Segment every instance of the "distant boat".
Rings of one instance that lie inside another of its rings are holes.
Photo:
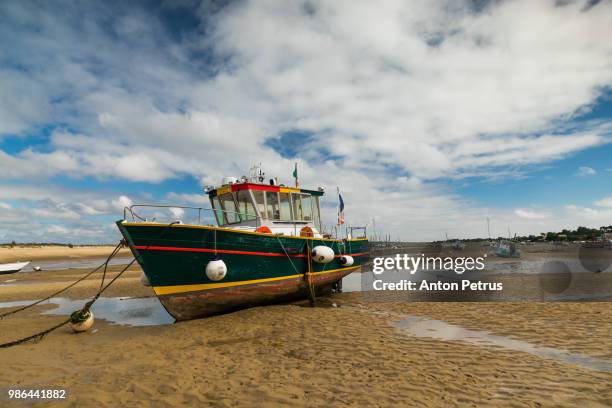
[[[499,241],[494,247],[494,251],[496,255],[500,257],[511,258],[520,258],[521,252],[516,246],[515,242],[505,241]]]
[[[10,263],[0,264],[0,274],[10,274],[18,272],[26,266],[30,264],[30,260],[26,262],[22,262]]]
[[[466,246],[465,243],[459,240],[454,240],[456,241],[447,241],[442,244],[443,249],[444,248],[450,248],[456,250],[464,250]]]

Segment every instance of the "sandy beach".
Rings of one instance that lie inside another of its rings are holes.
[[[5,263],[21,261],[33,261],[63,259],[82,259],[102,257],[108,256],[114,247],[113,245],[90,246],[74,246],[72,249],[66,246],[54,245],[34,246],[36,245],[18,245],[13,247],[6,245],[0,247],[0,263]],[[129,250],[123,248],[119,254],[125,256],[129,256]]]
[[[51,406],[83,407],[116,406],[141,406],[144,399],[155,407],[183,406],[381,406],[510,406],[514,407],[559,406],[605,407],[612,405],[612,372],[579,363],[584,359],[607,363],[612,362],[612,310],[610,302],[407,302],[388,297],[374,299],[357,291],[320,299],[316,308],[309,308],[305,302],[253,308],[210,318],[172,324],[133,327],[96,319],[95,330],[75,335],[65,326],[38,343],[0,350],[0,406],[50,406],[45,401],[32,404],[6,399],[7,388],[58,388],[67,390],[68,398]],[[400,325],[406,318],[442,322],[490,335],[557,350],[583,359],[570,362],[504,347],[465,341],[411,335]],[[84,274],[87,270],[71,269],[0,276],[0,302],[39,299]],[[63,321],[65,316],[39,314],[56,307],[47,303],[0,321],[0,343],[15,339]],[[140,268],[134,265],[104,296],[150,298],[154,293],[139,282]],[[95,293],[101,276],[96,274],[61,296],[84,301]],[[110,278],[122,267],[112,266]]]

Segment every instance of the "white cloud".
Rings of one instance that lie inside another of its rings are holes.
[[[209,203],[209,199],[207,194],[201,193],[203,194],[182,194],[171,192],[166,195],[167,200],[177,203],[175,204],[188,204],[201,205],[205,205]]]
[[[601,207],[612,207],[612,196],[610,197],[606,197],[602,199],[598,200],[594,202],[595,205]]]
[[[592,208],[573,205],[569,205],[565,207],[565,208],[569,215],[573,217],[577,218],[581,220],[586,224],[587,223],[592,227],[597,227],[610,224],[610,219],[612,219],[612,209],[607,208],[601,209],[596,209]]]
[[[518,217],[526,219],[536,220],[549,218],[550,215],[548,213],[525,209],[516,209],[514,212]]]
[[[169,210],[173,218],[179,220],[183,218],[185,214],[185,212],[183,209],[179,208],[176,208],[172,207],[174,208],[169,208]]]
[[[586,166],[582,166],[578,168],[577,175],[582,177],[593,176],[597,174],[597,171],[594,169],[590,167]]]
[[[118,211],[123,211],[125,207],[129,207],[133,205],[132,201],[129,197],[122,195],[116,199],[111,201],[111,204],[114,209]]]
[[[530,209],[505,210],[488,209],[447,192],[444,184],[431,183],[442,177],[519,175],[525,165],[544,163],[610,142],[611,125],[593,122],[571,129],[563,120],[592,105],[604,87],[612,82],[612,43],[601,39],[611,37],[612,4],[603,2],[585,13],[578,2],[555,8],[553,2],[492,2],[483,13],[472,12],[466,4],[443,0],[419,3],[388,1],[373,7],[370,1],[340,1],[303,4],[278,1],[236,3],[206,22],[210,39],[195,34],[183,43],[171,43],[157,19],[128,9],[119,18],[109,18],[108,8],[95,6],[89,13],[111,23],[103,25],[94,18],[85,27],[79,16],[83,9],[67,14],[45,5],[33,8],[20,1],[3,6],[12,24],[0,26],[1,61],[17,62],[28,69],[0,71],[0,90],[7,104],[0,103],[0,134],[23,133],[56,119],[68,126],[52,132],[48,146],[12,154],[0,151],[0,178],[20,181],[60,175],[149,182],[154,183],[188,174],[208,184],[218,184],[223,175],[245,175],[249,162],[262,161],[269,175],[288,180],[294,163],[263,145],[266,139],[293,128],[313,132],[314,138],[299,147],[300,176],[304,184],[319,183],[332,192],[338,184],[344,189],[349,222],[366,224],[375,216],[380,228],[409,239],[436,239],[448,231],[459,236],[484,235],[484,213],[489,214],[501,228],[527,232],[539,227],[552,229],[586,219],[588,210],[556,208],[547,216]],[[113,192],[112,199],[96,194],[71,201],[61,195],[64,191],[11,185],[11,191],[0,190],[0,197],[78,203],[43,209],[50,218],[70,210],[93,217],[119,211],[133,202],[122,192]],[[188,57],[199,52],[220,60],[214,74],[202,75],[202,63]],[[194,194],[169,194],[166,198],[201,205],[207,198]],[[327,197],[326,215],[333,220],[333,197]]]

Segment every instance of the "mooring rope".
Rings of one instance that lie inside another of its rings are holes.
[[[17,309],[0,315],[0,320],[7,316],[11,315],[30,308],[52,298],[74,286],[85,279],[90,276],[101,268],[104,267],[101,283],[97,293],[90,301],[89,300],[79,312],[88,312],[94,303],[98,300],[102,293],[108,289],[114,282],[136,262],[136,258],[132,259],[108,284],[104,285],[109,261],[119,252],[122,247],[128,244],[122,239],[107,258],[105,262],[74,282],[64,288],[45,298],[39,300],[33,303]],[[46,335],[70,322],[72,317],[50,328],[30,336],[7,343],[0,344],[0,348],[7,348],[30,341],[40,341]],[[169,224],[163,229],[158,238],[163,237],[168,230],[175,224],[180,223],[176,221]]]
[[[312,254],[308,240],[306,244],[307,252],[307,267],[308,271],[306,277],[306,282],[308,287],[310,307],[316,307],[316,295],[314,287],[312,281]]]
[[[5,343],[0,344],[0,348],[7,348],[31,341],[40,341],[48,334],[67,324],[71,321],[71,316],[68,319],[56,325],[37,333],[20,339]],[[106,289],[112,285],[131,265],[133,265],[136,260],[134,257],[131,262],[126,265],[110,282],[100,289],[92,299],[85,304],[81,311],[82,312],[88,311]]]
[[[290,256],[286,250],[283,244],[278,235],[276,235],[276,237],[283,250],[283,251],[289,260],[293,268],[296,272],[296,274],[302,274],[302,273],[298,271],[298,270],[294,264]]]
[[[104,267],[104,275],[106,272],[107,266],[110,261],[118,252],[124,244],[122,240],[114,249],[108,257],[104,263],[98,266],[88,273],[67,286],[60,290],[46,297],[35,302],[14,310],[1,314],[0,315],[0,321],[7,316],[12,315],[35,306],[56,296],[62,293],[76,285],[90,276],[96,272],[101,268]],[[100,289],[103,288],[101,284]]]

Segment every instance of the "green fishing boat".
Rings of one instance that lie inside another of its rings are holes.
[[[369,245],[364,228],[357,229],[363,236],[354,237],[349,234],[343,240],[322,233],[320,218],[320,199],[324,193],[322,189],[312,190],[277,185],[275,178],[264,184],[263,172],[239,179],[225,178],[221,186],[207,188],[211,208],[171,206],[173,208],[196,210],[199,215],[206,211],[213,212],[217,225],[203,225],[199,221],[192,223],[150,221],[138,213],[145,208],[162,208],[170,206],[133,205],[124,211],[124,219],[117,221],[117,225],[156,294],[167,311],[178,320],[189,320],[262,304],[309,298],[328,293],[334,288],[340,288],[342,278],[360,268],[369,259]]]

